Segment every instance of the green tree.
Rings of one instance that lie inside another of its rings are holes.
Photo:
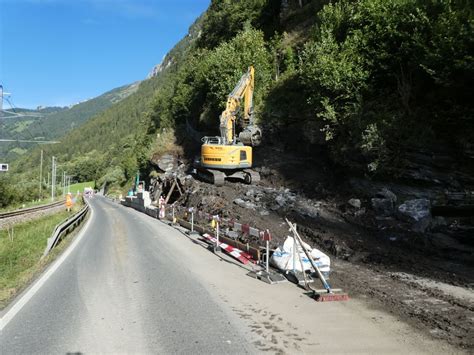
[[[312,40],[306,45],[302,55],[301,77],[309,93],[309,102],[315,113],[315,119],[322,121],[326,135],[335,153],[351,151],[381,152],[385,155],[398,154],[404,146],[421,144],[445,138],[454,143],[462,136],[472,136],[472,123],[473,103],[465,95],[469,91],[467,82],[473,78],[474,71],[472,52],[474,41],[472,10],[464,1],[436,1],[406,0],[402,1],[372,0],[353,1],[343,0],[326,6],[318,14],[318,25]],[[377,159],[384,158],[377,154]]]

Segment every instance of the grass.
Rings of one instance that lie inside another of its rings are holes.
[[[50,204],[50,203],[59,201],[65,199],[60,195],[55,197],[54,201],[53,201],[49,198],[27,202],[20,204],[15,204],[2,208],[0,208],[0,212],[14,211],[15,210],[22,208],[28,208],[37,206]]]
[[[83,192],[86,187],[89,187],[94,188],[95,184],[94,181],[89,181],[91,182],[84,182],[73,184],[70,186],[70,190],[69,190],[73,195],[77,193],[78,190],[80,193],[84,193]]]
[[[127,196],[128,188],[126,187],[120,188],[122,187],[113,187],[109,189],[107,193],[107,196],[111,198],[115,198],[118,199],[121,194],[123,198],[124,197]]]
[[[23,149],[19,147],[16,147],[12,149],[11,148],[10,153],[14,153],[18,155],[22,155],[26,152],[28,151],[25,149]]]
[[[47,238],[51,236],[55,226],[67,218],[73,213],[77,211],[83,206],[76,204],[73,208],[73,212],[62,211],[58,213],[22,223],[15,224],[13,227],[13,239],[7,229],[0,230],[0,309],[3,309],[14,296],[28,285],[33,279],[37,275],[50,263],[67,244],[63,242],[48,257],[41,259],[43,253],[47,242]]]
[[[183,148],[176,143],[176,138],[174,130],[167,129],[169,130],[163,130],[163,132],[157,134],[155,141],[152,146],[151,151],[153,157],[160,157],[164,154],[178,155],[183,155]]]
[[[53,202],[49,197],[44,199],[32,201],[19,204],[10,205],[4,208],[0,208],[0,212],[13,211],[22,208],[26,208],[49,204]],[[83,193],[85,187],[91,187],[93,188],[95,184],[94,181],[84,182],[70,185],[70,192],[74,195],[78,192]],[[61,201],[65,201],[65,197],[62,196],[62,190],[59,188],[56,192],[56,196],[54,202]]]
[[[13,132],[17,132],[19,133],[23,131],[28,128],[28,126],[34,122],[33,120],[24,120],[26,121],[21,121],[17,123],[15,129],[14,128]]]

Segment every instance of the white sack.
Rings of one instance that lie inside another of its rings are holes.
[[[271,264],[281,270],[293,270],[293,262],[295,262],[295,270],[302,271],[301,263],[298,257],[298,253],[300,255],[304,270],[312,270],[311,264],[303,250],[299,244],[297,246],[294,260],[293,256],[294,238],[288,236],[283,245],[277,248],[270,259]],[[303,242],[303,244],[307,250],[310,250],[310,254],[321,272],[330,272],[330,258],[320,250],[311,248],[308,244]]]

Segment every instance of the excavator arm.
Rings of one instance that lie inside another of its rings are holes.
[[[259,145],[261,141],[261,132],[259,128],[253,125],[253,104],[254,82],[254,70],[253,66],[250,66],[245,74],[241,78],[239,82],[228,97],[227,101],[226,108],[222,113],[220,119],[220,127],[221,137],[225,144],[234,144],[237,142],[236,127],[236,123],[238,120],[238,113],[241,106],[242,99],[244,100],[244,104],[241,124],[244,130],[239,134],[238,139],[244,144],[254,146]]]
[[[220,137],[202,137],[201,158],[196,164],[196,172],[203,179],[217,185],[222,185],[225,179],[242,181],[246,183],[254,183],[260,180],[259,174],[251,169],[253,164],[253,146],[259,145],[261,141],[261,130],[254,125],[253,114],[254,69],[251,65],[242,77],[232,92],[228,96],[225,109],[220,116]],[[237,137],[236,126],[240,131]]]

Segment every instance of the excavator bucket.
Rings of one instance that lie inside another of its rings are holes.
[[[247,126],[239,135],[239,140],[245,145],[253,146],[257,146],[261,144],[262,138],[262,133],[260,128],[256,126]]]

